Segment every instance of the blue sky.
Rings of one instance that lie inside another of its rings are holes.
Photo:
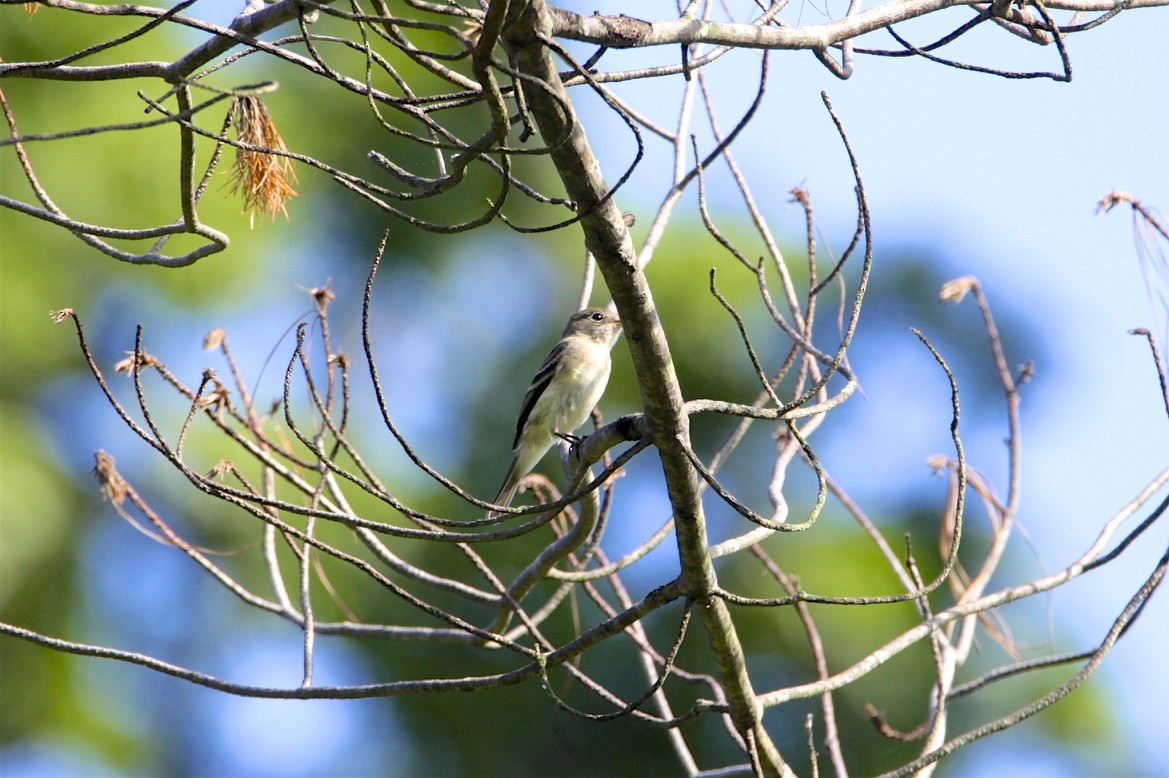
[[[1064,566],[1088,549],[1103,524],[1169,464],[1169,427],[1147,346],[1127,330],[1143,326],[1163,335],[1167,313],[1151,299],[1133,242],[1131,217],[1125,208],[1097,217],[1095,204],[1112,189],[1127,191],[1147,204],[1169,210],[1169,75],[1159,51],[1163,48],[1164,10],[1127,12],[1098,28],[1067,39],[1074,77],[1069,85],[1045,79],[1011,80],[965,72],[918,60],[860,57],[849,81],[835,79],[806,51],[773,54],[765,103],[734,149],[774,229],[799,235],[801,215],[787,201],[786,191],[797,184],[811,191],[820,225],[838,252],[849,237],[855,216],[852,178],[819,94],[827,90],[858,155],[872,212],[879,274],[882,249],[938,248],[952,276],[974,274],[993,303],[1025,309],[1049,348],[1034,387],[1024,389],[1024,477],[1020,520],[1048,570]],[[1169,693],[1158,632],[1169,622],[1169,599],[1155,596],[1131,636],[1115,649],[1103,673],[1119,688],[1120,706],[1149,770],[1161,762],[1169,728],[1162,706]],[[1152,569],[1165,544],[1163,527],[1121,568],[1083,582],[1055,605],[1059,627],[1072,631],[1071,643],[1087,647],[1099,641],[1116,613]],[[1036,751],[1025,733],[994,737],[963,758],[962,774],[1066,775],[1089,769],[1072,756]],[[1056,48],[1033,46],[987,24],[944,53],[956,59],[1012,70],[1059,70]],[[890,441],[891,425],[875,424],[852,433],[856,449],[882,451],[882,471],[856,479],[855,496],[881,501],[883,475],[924,469],[922,449]],[[735,53],[707,68],[725,132],[754,96],[759,63],[756,53]],[[897,418],[902,365],[856,365],[866,389],[865,412],[876,418]],[[618,86],[618,94],[667,128],[676,124],[681,85],[658,80]],[[615,121],[588,130],[612,179],[628,159],[628,134]],[[1002,483],[1001,426],[976,428],[970,458]],[[969,19],[970,10],[960,8],[898,28],[914,43],[924,45]],[[664,62],[661,52],[609,52],[601,66],[612,70]],[[665,189],[649,187],[641,197],[627,195],[621,204],[648,219]],[[578,12],[629,13],[625,3],[572,3]],[[711,194],[711,210],[735,209],[734,193],[715,185]],[[668,3],[637,7],[639,18],[668,17]],[[892,37],[878,32],[864,44],[895,50]],[[799,11],[805,22],[823,18],[815,6],[806,3]],[[1007,345],[1013,365],[1030,359]],[[664,170],[669,158],[658,155],[646,163]]]
[[[1076,74],[1072,84],[1007,80],[961,72],[923,62],[861,60],[852,79],[843,83],[827,75],[808,54],[776,56],[770,98],[756,124],[752,161],[759,181],[801,183],[814,193],[819,218],[840,236],[849,227],[851,197],[836,142],[819,105],[819,89],[827,89],[856,147],[872,205],[877,245],[944,245],[953,273],[978,275],[991,298],[1026,307],[1044,327],[1052,363],[1036,365],[1045,377],[1041,394],[1024,394],[1024,483],[1021,519],[1049,569],[1064,565],[1089,546],[1100,526],[1169,463],[1169,430],[1147,347],[1126,331],[1142,325],[1163,333],[1166,313],[1151,302],[1136,255],[1127,210],[1096,218],[1095,201],[1116,187],[1151,205],[1169,206],[1169,74],[1158,55],[1165,17],[1162,11],[1128,14],[1067,42]],[[1104,672],[1114,682],[1149,765],[1160,764],[1169,730],[1162,703],[1169,695],[1169,678],[1163,668],[1163,632],[1169,620],[1169,600],[1156,596],[1134,633],[1115,650]],[[1064,600],[1062,612],[1084,646],[1098,642],[1111,617],[1152,568],[1164,545],[1164,527],[1115,579],[1080,587],[1076,605]],[[1018,745],[982,749],[977,760],[964,764],[971,774],[1074,775],[1075,767]],[[999,33],[981,49],[999,56],[1027,45]],[[883,382],[869,383],[867,401],[879,416]],[[1048,68],[1057,63],[1054,50],[1042,51]]]

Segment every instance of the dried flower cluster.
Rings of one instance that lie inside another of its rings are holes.
[[[291,183],[297,180],[291,159],[280,154],[287,152],[287,147],[261,98],[251,95],[233,97],[230,113],[233,126],[241,145],[237,147],[236,157],[231,173],[231,194],[241,193],[244,201],[244,211],[250,213],[250,224],[253,228],[256,213],[266,214],[274,218],[278,213],[287,216],[286,203],[289,197],[298,196]]]

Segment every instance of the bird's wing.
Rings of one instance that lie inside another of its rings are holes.
[[[524,429],[531,413],[537,402],[553,379],[560,364],[560,356],[565,349],[565,345],[562,340],[551,350],[533,379],[523,401],[517,422],[516,435],[513,444],[513,449],[518,445]]]

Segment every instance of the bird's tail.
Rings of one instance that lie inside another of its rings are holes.
[[[522,474],[517,474],[516,467],[516,463],[513,461],[496,496],[492,501],[495,505],[510,506],[518,489]],[[488,518],[493,518],[502,514],[497,511],[489,511]]]

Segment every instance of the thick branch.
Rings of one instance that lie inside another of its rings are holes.
[[[822,50],[834,44],[901,22],[948,8],[969,5],[965,0],[894,0],[838,20],[816,25],[796,26],[758,26],[753,24],[710,21],[688,16],[651,22],[624,16],[582,15],[550,6],[551,35],[614,48],[628,48],[667,45],[709,44],[741,48]],[[1058,0],[1044,4],[1050,9],[1068,9],[1080,11],[1108,11],[1120,6],[1128,8],[1165,6],[1169,0],[1131,0],[1127,2],[1102,2],[1098,0]]]
[[[587,248],[596,259],[622,319],[637,376],[650,436],[659,453],[676,525],[684,592],[698,603],[726,689],[736,728],[753,739],[768,774],[786,773],[788,769],[761,724],[757,703],[745,666],[741,644],[725,604],[715,596],[717,583],[709,555],[698,477],[686,453],[689,444],[689,423],[666,339],[645,274],[638,268],[630,235],[577,118],[567,113],[572,107],[547,44],[553,31],[547,7],[542,0],[525,3],[515,0],[504,35],[521,72],[533,79],[524,83],[527,101],[546,141],[564,138],[549,151],[569,196],[577,205]]]

